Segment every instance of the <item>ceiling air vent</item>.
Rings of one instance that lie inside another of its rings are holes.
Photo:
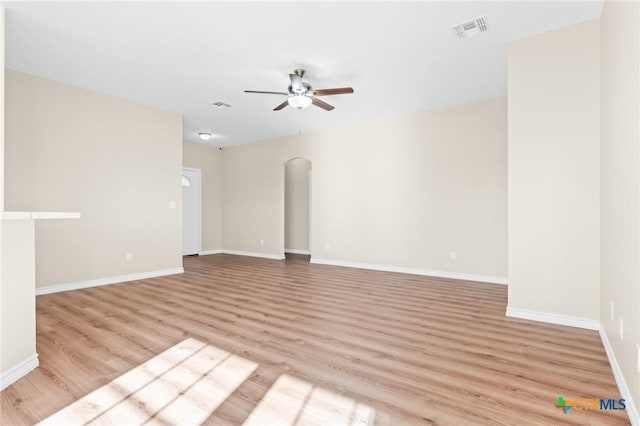
[[[483,15],[468,21],[459,24],[454,26],[453,27],[459,39],[463,39],[488,31],[488,23],[486,15]]]
[[[212,107],[221,108],[230,108],[231,106],[232,105],[219,101],[215,101],[217,102],[213,102],[209,105]]]

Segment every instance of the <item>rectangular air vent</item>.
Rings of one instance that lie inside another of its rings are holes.
[[[454,26],[453,27],[459,39],[463,39],[469,37],[488,31],[488,23],[486,15],[483,15],[468,21],[463,22]]]

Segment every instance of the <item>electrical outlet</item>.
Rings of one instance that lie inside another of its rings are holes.
[[[132,253],[126,253],[125,256],[125,261],[130,262],[132,261]]]
[[[263,246],[264,246],[264,242],[265,243],[263,239],[260,240],[260,245]]]
[[[170,201],[169,204],[169,209],[176,209],[177,207],[177,205],[175,201]]]
[[[610,301],[610,319],[613,321],[615,318],[615,309],[614,302],[612,301]]]
[[[451,260],[455,260],[457,259],[457,255],[456,251],[451,251],[450,254],[450,258]]]
[[[330,245],[329,243],[325,243],[325,249],[326,251],[330,251]]]
[[[623,321],[623,318],[621,317],[619,317],[619,323],[618,325],[619,337],[622,341],[624,337]]]
[[[640,344],[636,344],[637,350],[637,372],[640,373]]]

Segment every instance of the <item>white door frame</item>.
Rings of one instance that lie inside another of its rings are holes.
[[[187,167],[183,167],[182,170],[185,171],[195,172],[197,174],[198,178],[197,207],[197,240],[198,256],[202,251],[202,228],[201,224],[202,212],[202,207],[201,196],[202,188],[201,169]],[[184,204],[183,207],[182,205],[184,215]],[[183,230],[184,233],[184,227]],[[184,252],[184,246],[183,249]]]

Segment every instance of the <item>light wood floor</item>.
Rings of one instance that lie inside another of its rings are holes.
[[[621,398],[597,332],[505,318],[507,291],[505,286],[309,264],[306,257],[294,256],[284,262],[221,254],[184,258],[185,274],[42,296],[37,297],[37,347],[41,367],[1,393],[1,425],[37,423],[171,348],[190,339],[212,346],[217,354],[230,354],[252,365],[246,379],[230,388],[231,395],[222,401],[204,423],[220,425],[261,424],[255,413],[297,389],[317,388],[373,411],[376,425],[445,424],[628,424],[626,413],[618,411],[571,411],[565,415],[553,406],[559,398]],[[301,422],[299,414],[290,423]]]

